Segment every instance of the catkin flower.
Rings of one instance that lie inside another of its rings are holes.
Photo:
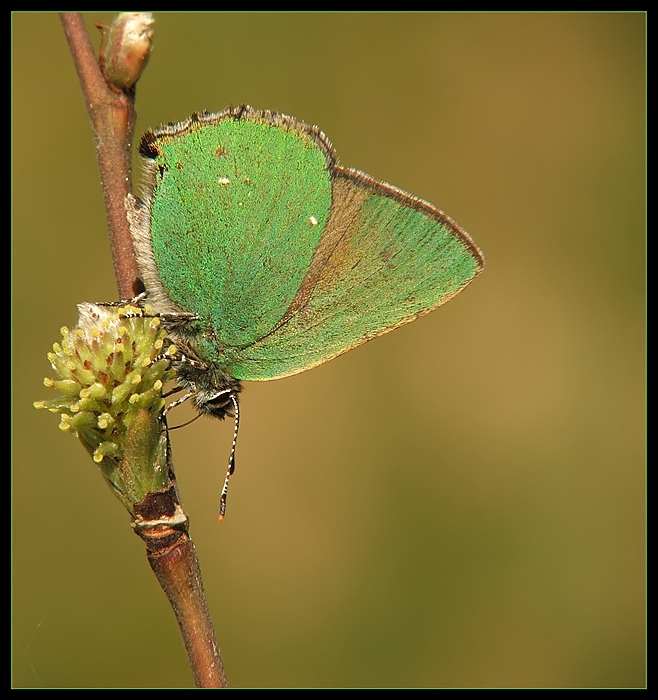
[[[165,352],[166,334],[160,325],[160,319],[149,316],[150,310],[128,305],[106,306],[84,303],[79,305],[78,326],[72,330],[61,328],[62,342],[53,344],[53,351],[47,354],[56,377],[44,379],[44,384],[58,392],[54,399],[34,402],[35,408],[44,408],[60,415],[60,429],[69,432],[79,438],[118,495],[129,507],[143,498],[145,493],[167,486],[166,464],[161,438],[164,401],[162,394],[163,384],[174,377]],[[153,465],[140,465],[137,473],[130,473],[135,467],[124,463],[127,445],[146,445],[153,454]],[[150,424],[155,432],[152,439],[135,438],[131,432]]]

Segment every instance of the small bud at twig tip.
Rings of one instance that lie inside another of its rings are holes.
[[[103,38],[100,60],[107,81],[117,88],[124,91],[130,89],[138,80],[149,58],[152,47],[153,28],[154,19],[152,13],[120,13],[109,28],[102,28]]]

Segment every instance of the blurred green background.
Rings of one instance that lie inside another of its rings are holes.
[[[138,135],[149,127],[242,102],[294,115],[325,130],[345,165],[358,168],[435,203],[467,228],[486,255],[486,271],[464,293],[437,312],[307,373],[275,382],[247,384],[243,394],[241,435],[226,521],[218,525],[216,511],[233,425],[202,419],[173,435],[177,471],[229,680],[233,686],[478,687],[644,686],[645,654],[645,16],[641,14],[157,14],[153,56],[138,89]],[[13,631],[14,687],[181,687],[193,684],[177,626],[121,505],[113,498],[80,444],[58,430],[56,416],[32,408],[33,400],[52,397],[41,381],[51,371],[46,356],[62,325],[75,325],[77,302],[116,299],[95,155],[83,100],[57,14],[13,14]],[[85,15],[96,44],[95,22],[111,22],[111,14]],[[194,415],[181,407],[178,423]]]

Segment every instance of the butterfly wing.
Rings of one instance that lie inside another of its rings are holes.
[[[332,181],[332,206],[328,222],[304,281],[283,318],[272,331],[243,349],[240,358],[230,370],[233,377],[253,380],[272,379],[306,370],[435,309],[463,289],[483,268],[484,258],[468,234],[442,212],[431,205],[362,173],[335,165],[331,167]]]
[[[147,183],[143,204],[132,196],[126,203],[140,268],[151,301],[158,311],[198,313],[209,341],[205,350],[213,355],[221,345],[229,355],[231,348],[243,347],[269,332],[287,311],[304,278],[327,221],[331,205],[330,145],[320,131],[284,116],[243,106],[214,115],[196,114],[186,121],[162,127],[145,135],[139,149],[145,160]],[[209,359],[228,361],[226,354]]]
[[[147,134],[140,149],[148,158],[149,191],[144,206],[134,200],[129,210],[140,266],[150,298],[161,311],[192,311],[200,314],[200,355],[217,362],[229,375],[239,379],[264,381],[304,371],[436,308],[464,288],[483,267],[483,256],[466,232],[434,206],[357,171],[339,166],[329,140],[316,128],[284,116],[243,106],[215,115],[193,115],[192,119]]]

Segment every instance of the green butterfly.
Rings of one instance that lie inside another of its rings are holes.
[[[228,479],[233,470],[239,411],[240,380],[258,381],[276,379],[307,370],[433,310],[457,294],[483,269],[484,257],[469,235],[453,220],[432,205],[361,172],[341,166],[328,138],[317,128],[273,111],[259,111],[244,105],[213,114],[194,114],[185,121],[146,132],[139,147],[146,164],[146,194],[142,201],[129,194],[126,205],[140,270],[151,306],[163,319],[180,354],[174,363],[180,386],[188,391],[179,402],[191,398],[199,412],[217,417],[236,416],[234,440],[220,506],[220,520],[224,513]]]

